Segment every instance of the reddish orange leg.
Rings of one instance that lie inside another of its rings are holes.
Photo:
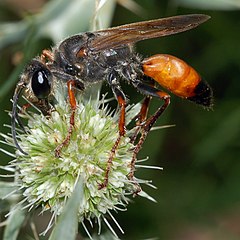
[[[68,145],[70,141],[72,133],[74,128],[75,122],[75,112],[77,105],[74,93],[74,89],[73,88],[75,87],[76,83],[74,80],[69,80],[67,83],[68,91],[69,101],[71,108],[70,124],[67,135],[61,144],[58,145],[55,150],[55,155],[56,157],[60,157],[61,152],[62,148]]]
[[[152,116],[147,119],[145,123],[141,126],[141,136],[133,152],[133,154],[131,164],[131,170],[128,176],[130,180],[134,180],[135,165],[137,157],[138,152],[140,151],[143,144],[149,132],[154,124],[166,109],[170,103],[170,97],[168,94],[153,87],[145,84],[139,81],[138,81],[133,85],[144,94],[148,95],[149,96],[154,96],[164,100],[164,104],[160,107],[157,110]],[[137,194],[137,193],[138,192],[134,193]]]
[[[145,97],[141,107],[140,111],[137,116],[136,125],[137,126],[136,130],[133,135],[132,137],[131,135],[131,143],[134,143],[136,141],[137,135],[138,135],[141,128],[141,125],[147,118],[148,111],[151,98],[152,97],[149,96]]]
[[[117,99],[118,103],[120,107],[119,127],[119,135],[113,146],[111,150],[107,164],[107,167],[105,171],[105,175],[103,183],[99,184],[99,189],[101,189],[107,186],[109,178],[109,174],[111,169],[113,159],[119,146],[121,139],[125,134],[126,130],[125,121],[125,114],[126,102],[125,97],[123,93],[119,88],[114,88],[116,87],[112,86],[113,92],[114,92]]]
[[[140,111],[137,116],[136,126],[138,126],[135,132],[131,138],[131,143],[135,143],[137,137],[141,128],[142,123],[145,121],[146,121],[148,113],[150,102],[152,97],[147,92],[147,96],[145,97],[141,107]],[[145,75],[143,78],[144,83],[139,84],[144,86],[144,84],[147,86],[152,86],[150,87],[154,88],[155,83],[153,79],[150,78]],[[146,91],[139,89],[145,94],[146,94]],[[138,86],[134,86],[138,88],[140,87]]]
[[[52,51],[44,49],[42,52],[41,56],[40,57],[41,61],[45,63],[46,62],[46,58],[47,59],[52,62],[54,61],[54,57]]]
[[[31,104],[29,103],[24,104],[21,108],[21,109],[20,113],[24,113],[30,106],[31,108]]]

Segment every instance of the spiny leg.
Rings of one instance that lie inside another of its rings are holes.
[[[166,93],[153,87],[141,82],[142,81],[135,81],[133,84],[139,91],[146,95],[151,96],[157,97],[163,100],[165,100],[164,101],[163,105],[159,107],[155,113],[145,121],[145,122],[141,127],[141,136],[133,152],[133,154],[131,164],[131,170],[128,176],[130,180],[133,180],[134,176],[136,159],[137,159],[137,155],[141,148],[151,128],[157,120],[162,114],[166,109],[170,103],[170,96]]]
[[[112,166],[112,162],[120,143],[121,139],[125,134],[126,130],[125,121],[126,101],[126,100],[125,96],[120,87],[116,85],[112,85],[111,87],[120,107],[119,126],[119,133],[118,137],[113,146],[110,152],[109,158],[107,163],[107,167],[106,167],[104,180],[103,182],[99,184],[99,189],[101,189],[107,186],[109,178],[109,174]]]
[[[136,125],[137,127],[135,132],[131,138],[131,143],[135,143],[136,140],[138,135],[141,128],[142,123],[145,121],[146,121],[149,109],[150,102],[152,98],[152,96],[149,95],[145,96],[145,97],[141,107],[140,111],[137,116],[136,119]],[[152,78],[145,76],[143,76],[142,81],[143,81],[145,85],[149,86],[154,87],[155,83],[155,82]],[[144,92],[143,94],[145,94]]]
[[[67,82],[68,92],[69,101],[71,109],[70,122],[70,126],[69,126],[67,135],[61,144],[58,145],[55,149],[55,155],[56,157],[60,157],[61,152],[62,148],[68,145],[70,141],[72,133],[74,128],[75,122],[75,112],[77,105],[74,92],[74,88],[76,85],[76,81],[72,80],[70,80]]]
[[[149,111],[149,106],[151,98],[150,96],[146,96],[142,104],[140,111],[137,116],[136,121],[136,129],[134,133],[131,137],[131,142],[133,145],[136,141],[138,135],[140,131],[142,126],[141,126],[143,122],[147,119],[148,109]],[[133,164],[136,164],[131,162],[133,161],[131,161],[130,167],[131,165],[129,176],[130,174],[129,178],[134,184],[135,185],[134,194],[133,193],[134,197],[136,195],[142,190],[140,185],[135,181],[134,182],[133,175],[134,171],[133,168]],[[134,151],[133,154],[135,154]]]
[[[151,98],[150,96],[146,96],[144,99],[144,100],[141,107],[140,111],[137,116],[136,121],[136,129],[134,133],[131,137],[130,140],[131,138],[131,143],[135,143],[137,137],[141,128],[141,124],[147,119],[148,109],[149,111],[149,106]]]

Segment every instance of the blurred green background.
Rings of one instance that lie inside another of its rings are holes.
[[[232,0],[217,0],[213,1],[195,0],[168,1],[164,0],[134,0],[140,7],[134,8],[134,13],[120,5],[116,5],[111,26],[115,26],[127,23],[181,14],[202,13],[210,15],[211,19],[196,29],[180,34],[164,38],[145,41],[137,44],[136,48],[138,52],[145,56],[150,56],[157,53],[168,53],[183,59],[196,69],[211,86],[214,92],[214,106],[213,111],[207,111],[198,106],[173,96],[170,107],[158,121],[157,125],[175,124],[175,127],[158,130],[150,133],[138,158],[149,156],[147,164],[162,166],[164,171],[139,169],[135,174],[139,177],[153,180],[153,184],[157,186],[157,190],[144,187],[144,190],[156,199],[158,203],[153,203],[139,197],[133,199],[134,203],[129,205],[127,212],[121,212],[116,216],[126,233],[120,239],[145,239],[154,238],[166,240],[210,240],[214,239],[223,240],[240,239],[240,142],[240,10],[240,2]],[[41,0],[29,1],[0,0],[0,23],[19,21],[24,18],[28,23],[28,29],[22,31],[22,36],[18,39],[19,35],[15,36],[14,31],[8,32],[6,26],[0,30],[0,132],[9,131],[3,124],[10,124],[10,119],[5,111],[11,109],[10,101],[19,74],[25,62],[45,48],[52,46],[54,41],[42,33],[41,38],[36,37],[35,25],[31,26],[31,16],[41,12],[50,1]],[[128,86],[123,86],[132,103],[141,100],[142,96]],[[150,112],[152,112],[159,106],[160,101],[153,99]],[[1,165],[5,164],[11,159],[5,155],[1,153]],[[81,26],[82,21],[75,21],[74,25]],[[15,32],[21,32],[21,28],[19,24]],[[108,87],[103,87],[103,91],[108,91]],[[37,221],[45,221],[40,216]],[[38,26],[41,30],[45,26]],[[130,2],[122,0],[121,3]],[[58,15],[57,11],[52,16]]]

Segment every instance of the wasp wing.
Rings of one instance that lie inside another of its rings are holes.
[[[210,17],[206,15],[200,14],[192,14],[190,15],[182,15],[171,17],[159,19],[148,21],[139,22],[130,24],[123,25],[95,32],[96,37],[92,39],[89,43],[89,47],[94,51],[98,51],[111,48],[115,48],[120,46],[137,42],[142,40],[161,37],[178,33],[183,32],[196,27],[200,24],[208,20]]]

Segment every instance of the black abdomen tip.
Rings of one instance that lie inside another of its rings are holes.
[[[200,81],[198,85],[196,87],[194,91],[195,95],[196,96],[188,97],[187,99],[209,109],[212,108],[213,102],[213,93],[211,88],[208,84],[208,83],[204,81]]]

